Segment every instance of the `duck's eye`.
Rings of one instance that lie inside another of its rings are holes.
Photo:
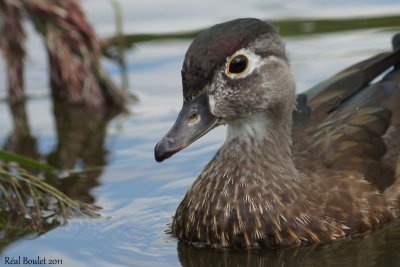
[[[247,67],[248,63],[248,60],[246,56],[244,55],[237,55],[229,62],[228,71],[228,73],[237,74],[239,74],[245,71]]]

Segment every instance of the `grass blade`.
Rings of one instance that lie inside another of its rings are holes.
[[[15,154],[11,152],[3,151],[5,150],[0,149],[0,160],[7,162],[15,162],[21,165],[32,167],[45,171],[50,172],[56,171],[57,169],[48,164],[37,161],[30,158]]]

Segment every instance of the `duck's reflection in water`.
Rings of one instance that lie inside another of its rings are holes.
[[[232,251],[228,250],[222,251],[200,248],[186,245],[182,243],[178,243],[178,255],[182,266],[187,267],[255,267],[278,266],[304,266],[308,267],[321,266],[330,266],[353,267],[358,266],[362,267],[373,266],[399,266],[400,260],[400,242],[394,245],[394,240],[400,240],[400,224],[397,224],[368,235],[347,241],[343,241],[327,246],[284,249],[273,251]]]

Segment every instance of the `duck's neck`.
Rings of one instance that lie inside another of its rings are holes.
[[[279,243],[289,245],[298,239],[282,239],[281,230],[285,228],[288,223],[288,218],[298,211],[304,211],[309,203],[306,199],[304,190],[299,180],[300,176],[294,165],[291,155],[291,114],[280,121],[267,118],[276,117],[264,112],[254,114],[246,118],[229,123],[226,141],[212,161],[208,164],[188,192],[177,210],[172,227],[176,236],[180,239],[195,242],[204,242],[208,244],[219,244],[223,246],[234,244],[249,246],[257,246],[257,242],[261,241],[273,244]]]
[[[222,149],[229,153],[238,152],[231,155],[233,160],[246,161],[245,168],[255,168],[252,164],[257,165],[261,164],[263,168],[267,168],[270,174],[281,179],[287,178],[296,179],[298,174],[293,161],[291,151],[292,140],[291,127],[292,120],[290,111],[286,113],[287,118],[271,119],[273,116],[267,112],[258,112],[248,117],[234,121],[228,124],[228,128],[226,141]]]

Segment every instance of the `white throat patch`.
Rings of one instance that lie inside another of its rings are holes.
[[[215,98],[213,94],[209,94],[208,97],[209,104],[211,115],[212,113],[215,117],[215,105],[216,103]]]
[[[241,119],[236,120],[228,124],[227,137],[227,141],[235,139],[239,141],[248,143],[252,141],[257,141],[265,139],[266,135],[268,134],[270,121],[268,119],[265,112],[258,112],[248,117]]]

